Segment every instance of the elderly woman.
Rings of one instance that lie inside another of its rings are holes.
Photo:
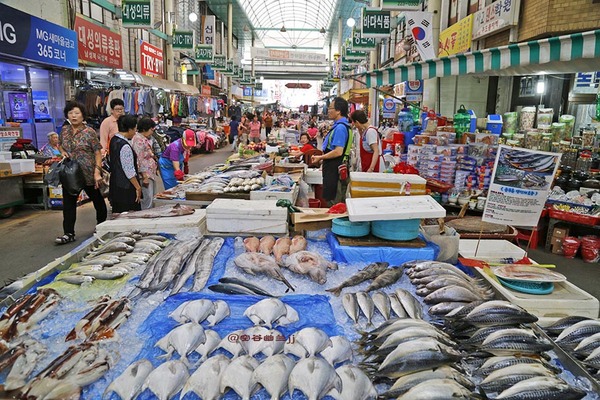
[[[95,130],[84,123],[85,115],[84,106],[76,102],[68,102],[63,112],[68,123],[63,126],[59,140],[59,148],[63,156],[76,160],[80,166],[85,179],[85,185],[84,190],[93,203],[96,211],[96,220],[98,224],[104,222],[107,217],[107,209],[106,204],[99,190],[99,186],[102,182],[101,169],[102,162],[101,145]],[[77,201],[78,196],[63,192],[63,227],[64,235],[56,238],[55,243],[63,244],[75,241],[75,229]]]
[[[48,142],[40,149],[39,153],[44,156],[54,158],[58,157],[62,157],[62,155],[58,145],[59,143],[59,137],[58,133],[54,132],[50,132],[47,134]]]
[[[142,188],[139,182],[138,177],[137,158],[130,143],[130,141],[136,133],[137,119],[134,115],[122,115],[117,120],[119,132],[112,137],[109,146],[109,160],[111,173],[110,178],[110,186],[109,197],[112,207],[113,213],[120,213],[128,211],[137,211],[141,209]]]
[[[150,117],[144,117],[138,121],[137,126],[138,131],[134,136],[132,140],[132,146],[137,158],[137,163],[138,171],[142,179],[142,194],[141,209],[147,209],[152,207],[153,198],[156,193],[157,164],[155,155],[152,146],[152,137],[156,124]]]
[[[175,187],[178,180],[183,180],[184,174],[182,169],[184,165],[185,154],[190,152],[188,151],[196,145],[196,134],[190,129],[186,129],[183,134],[183,137],[169,144],[159,159],[159,167],[165,190]]]

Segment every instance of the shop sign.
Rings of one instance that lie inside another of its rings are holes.
[[[263,84],[260,82],[259,82],[255,84],[255,93],[261,93],[263,89]],[[262,94],[261,95],[257,94],[257,96],[261,97]]]
[[[201,40],[203,44],[208,45],[214,45],[215,26],[216,20],[214,15],[202,15],[201,18],[201,25],[200,27],[202,34]]]
[[[331,76],[330,80],[338,82],[341,76],[341,58],[339,54],[334,54],[333,59],[331,63],[331,67],[330,72]]]
[[[353,59],[349,59],[343,56],[342,57],[342,65],[359,65],[362,61],[363,60]]]
[[[573,89],[573,93],[582,93],[597,94],[600,81],[600,71],[596,72],[592,72],[586,73],[581,72],[576,74]]]
[[[382,10],[404,11],[411,10],[421,10],[421,0],[381,0],[380,5]]]
[[[243,90],[243,96],[246,97],[252,97],[252,88],[250,87],[244,87]]]
[[[450,27],[441,32],[439,36],[439,57],[447,56],[459,53],[467,52],[471,47],[472,38],[473,20],[474,15],[471,14]]]
[[[305,63],[322,63],[326,62],[325,54],[291,51],[270,49],[251,47],[251,57],[254,58],[271,60],[286,61]]]
[[[209,80],[214,80],[215,78],[215,72],[209,64],[204,64],[206,65],[202,66],[202,72],[204,76],[204,79]]]
[[[228,60],[226,64],[226,67],[225,74],[230,75],[234,75],[234,61],[232,60]]]
[[[46,21],[2,4],[0,4],[0,13],[1,17],[0,26],[0,53],[23,58],[34,61],[57,66],[74,69],[78,68],[76,43],[77,35],[74,31]]]
[[[142,41],[140,46],[141,64],[141,74],[147,76],[157,77],[162,78],[164,75],[164,62],[163,51],[159,48],[143,41]]]
[[[391,18],[390,15],[390,11],[383,11],[376,9],[363,8],[361,12],[361,36],[364,38],[389,38],[391,26],[390,23]]]
[[[354,51],[350,49],[347,48],[346,47],[344,56],[349,59],[361,59],[361,60],[366,58],[367,54],[366,52],[358,51]]]
[[[517,11],[520,5],[520,0],[497,0],[474,14],[472,40],[483,38],[497,32],[518,24],[517,15]]]
[[[354,70],[354,66],[350,64],[344,64],[343,62],[342,67],[342,72],[350,72]]]
[[[195,61],[198,62],[205,63],[209,63],[213,61],[214,53],[212,44],[198,44],[200,45],[196,45],[195,52]]]
[[[122,44],[120,34],[112,31],[104,27],[95,21],[81,15],[77,15],[75,21],[75,30],[77,34],[79,54],[79,60],[82,64],[98,66],[104,66],[118,69],[122,68]]]
[[[122,5],[122,24],[124,28],[153,28],[153,7],[152,0],[123,0]]]
[[[227,69],[227,61],[226,56],[222,55],[213,55],[213,60],[211,64],[211,68],[216,71],[226,71]]]
[[[508,146],[500,145],[497,154],[492,174],[492,178],[485,207],[483,212],[482,221],[499,224],[528,227],[536,227],[551,189],[552,183],[560,162],[561,154],[530,150],[522,148],[515,149]],[[518,162],[509,162],[511,152],[517,152],[529,160],[538,160],[521,167]]]
[[[16,128],[0,127],[0,138],[4,139],[11,138],[21,138],[22,136],[22,128]]]
[[[173,34],[173,43],[172,45],[173,49],[194,49],[194,31],[175,31]]]
[[[361,50],[372,51],[376,50],[376,42],[374,38],[363,38],[359,30],[353,29],[352,39],[351,44],[351,50]]]
[[[205,97],[210,97],[211,95],[211,87],[208,85],[202,85],[201,88],[201,95]]]
[[[383,118],[395,118],[396,114],[396,103],[394,99],[392,98],[387,98],[383,100],[383,105],[382,109],[383,113]]]

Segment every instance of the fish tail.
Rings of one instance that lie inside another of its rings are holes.
[[[339,297],[341,293],[342,289],[341,287],[336,287],[334,288],[326,289],[326,291],[331,293],[337,297]]]

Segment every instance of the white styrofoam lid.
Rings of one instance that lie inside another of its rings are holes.
[[[429,195],[418,195],[416,196],[396,196],[384,197],[352,198],[346,199],[346,203],[350,221],[354,222],[369,221],[400,220],[422,218],[440,218],[446,216],[446,210]]]
[[[421,184],[425,185],[427,181],[423,178],[417,175],[413,174],[400,174],[378,173],[356,172],[351,172],[350,177],[351,181],[366,182],[396,183],[410,182],[412,184]]]
[[[276,206],[277,200],[250,200],[228,199],[221,199],[217,198],[206,208],[208,216],[219,214],[220,215],[227,214],[251,216],[266,215],[287,215],[287,208],[280,207]]]

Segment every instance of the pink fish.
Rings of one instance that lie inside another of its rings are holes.
[[[289,253],[290,254],[297,253],[295,252],[306,250],[307,245],[307,241],[304,237],[300,235],[297,235],[292,238]]]
[[[258,252],[259,250],[260,243],[258,238],[256,237],[249,237],[244,239],[244,244],[246,252]]]
[[[273,253],[277,262],[280,263],[282,262],[282,257],[285,255],[290,253],[290,251],[291,241],[289,237],[282,237],[278,239],[277,239],[273,248]]]
[[[264,236],[260,239],[260,243],[259,248],[261,253],[268,255],[269,255],[273,252],[273,248],[275,244],[275,238],[271,235],[267,235],[269,236]]]

